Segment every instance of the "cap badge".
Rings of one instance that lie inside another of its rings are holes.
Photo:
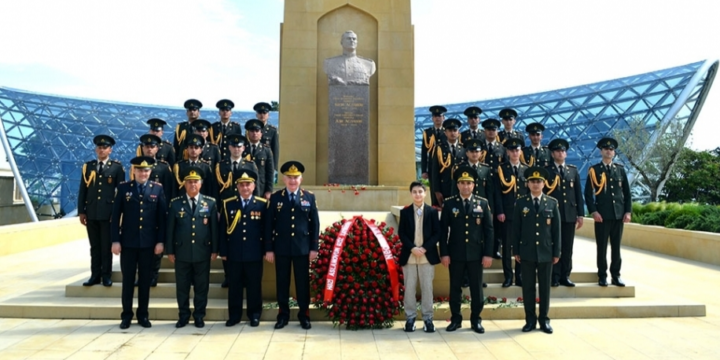
[[[533,172],[533,177],[540,177],[540,173],[538,171],[534,171],[536,172]]]
[[[139,165],[141,166],[143,166],[146,167],[150,165],[146,162],[148,161],[144,161]]]
[[[289,172],[294,173],[294,172],[298,172],[298,168],[294,165],[293,165],[289,168]]]

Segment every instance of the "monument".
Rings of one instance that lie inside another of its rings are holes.
[[[284,15],[281,32],[279,120],[281,127],[292,130],[292,136],[281,137],[281,161],[296,160],[303,162],[308,170],[303,175],[305,185],[322,185],[326,183],[397,185],[404,186],[416,178],[414,146],[414,62],[413,27],[411,23],[410,0],[285,0]],[[334,177],[350,170],[352,176],[363,176],[359,178]],[[343,54],[339,56],[338,39],[347,46],[343,45]],[[354,33],[345,33],[350,28]]]
[[[370,78],[376,71],[374,60],[359,57],[356,52],[358,37],[353,31],[347,31],[342,35],[341,42],[343,50],[343,55],[325,59],[323,68],[327,75],[329,87],[328,114],[329,137],[328,156],[328,178],[330,183],[351,184],[369,184],[369,165],[368,160],[370,155],[368,150],[369,134]]]

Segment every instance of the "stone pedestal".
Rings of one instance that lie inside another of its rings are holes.
[[[330,183],[347,184],[369,184],[369,149],[368,145],[370,136],[369,121],[369,85],[330,85],[329,90],[328,131],[329,135],[328,144],[328,179]]]

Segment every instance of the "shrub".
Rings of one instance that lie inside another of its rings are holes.
[[[701,214],[701,208],[697,206],[687,206],[673,207],[673,210],[671,210],[669,205],[667,210],[669,214],[665,220],[664,226],[671,228],[683,229],[691,222]]]
[[[657,211],[644,214],[642,219],[644,225],[650,225],[665,226],[665,222],[671,211],[661,210],[661,211]]]

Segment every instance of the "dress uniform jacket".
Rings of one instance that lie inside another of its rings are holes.
[[[495,209],[494,201],[495,197],[494,188],[494,180],[492,175],[492,171],[486,164],[478,162],[475,167],[478,176],[475,179],[475,185],[473,190],[473,194],[479,196],[488,200],[488,203],[491,209]],[[454,167],[453,172],[460,166],[467,166],[474,167],[468,161],[464,161]],[[456,185],[453,189],[453,195],[458,195],[459,190]]]
[[[185,141],[189,135],[193,133],[194,129],[190,122],[186,121],[183,121],[176,126],[173,141],[173,148],[176,156],[176,160],[183,159],[184,150],[186,147]]]
[[[174,197],[177,192],[175,191],[176,187],[171,167],[168,163],[161,160],[158,160],[155,165],[153,165],[149,180],[161,184],[164,192],[164,198],[168,201]],[[130,178],[132,180],[134,180],[134,174],[131,173]]]
[[[545,193],[558,201],[560,214],[562,222],[569,222],[576,223],[578,216],[584,216],[584,207],[583,194],[581,189],[579,172],[576,166],[566,163],[563,170],[564,177],[561,176],[557,167],[554,162],[545,167],[551,176],[546,181],[547,186],[544,189]]]
[[[221,227],[219,252],[220,256],[226,256],[228,261],[244,262],[249,261],[262,261],[266,252],[273,251],[271,239],[265,236],[266,223],[269,219],[269,203],[264,197],[254,196],[245,209],[242,209],[242,197],[234,196],[223,200],[224,206],[221,218]]]
[[[496,141],[490,144],[485,140],[481,142],[482,150],[486,152],[481,156],[480,161],[488,165],[492,171],[494,176],[496,174],[498,166],[505,161],[506,153],[506,149],[500,142]]]
[[[520,163],[517,170],[518,174],[516,178],[513,171],[513,167],[508,161],[499,166],[495,180],[494,186],[495,188],[496,204],[495,214],[505,214],[507,220],[513,221],[513,212],[515,205],[517,199],[527,194],[528,190],[524,173],[528,166]]]
[[[610,171],[601,162],[592,166],[589,172],[586,182],[584,192],[585,201],[589,212],[592,213],[596,211],[605,219],[614,220],[621,220],[625,213],[630,213],[632,209],[631,193],[627,175],[623,166],[613,162],[610,166]],[[603,175],[605,175],[605,181],[601,180]]]
[[[474,139],[485,139],[485,137],[483,129],[479,128],[473,132],[471,129],[466,130],[460,133],[460,140],[463,144],[469,140]]]
[[[514,221],[513,242],[518,255],[520,255],[521,261],[526,259],[535,262],[552,262],[554,257],[560,257],[561,242],[560,237],[560,215],[557,201],[553,198],[543,194],[539,202],[539,210],[536,212],[531,194],[518,198],[514,211]]]
[[[155,157],[158,160],[162,160],[166,162],[171,166],[175,164],[176,160],[175,151],[172,144],[168,140],[163,140],[158,146],[158,150]],[[138,145],[136,152],[136,156],[142,156],[142,145]]]
[[[169,255],[175,255],[177,261],[192,262],[209,261],[212,253],[218,253],[218,245],[217,206],[214,198],[200,194],[199,193],[195,212],[193,214],[186,193],[171,200],[167,220],[167,228],[165,244],[165,253]]]
[[[109,159],[103,167],[102,172],[98,173],[97,169],[98,165],[98,160],[93,160],[84,164],[82,172],[82,177],[78,194],[78,214],[86,214],[89,220],[109,220],[111,216],[116,187],[121,183],[125,181],[125,172],[120,162]]]
[[[433,186],[433,191],[442,193],[444,198],[452,195],[454,186],[456,189],[456,183],[452,177],[452,173],[455,168],[455,165],[465,161],[465,150],[459,142],[456,145],[455,155],[452,154],[451,145],[445,140],[435,146],[435,150],[432,150],[433,156],[430,160],[431,164],[430,182]],[[431,196],[435,197],[434,192]]]
[[[439,217],[437,210],[428,205],[424,205],[422,210],[423,218],[422,228],[423,230],[423,242],[422,246],[426,251],[425,255],[429,263],[433,265],[440,263],[440,258],[438,252],[438,242],[440,241],[441,227]],[[415,206],[411,204],[400,211],[400,219],[398,227],[398,233],[403,246],[399,258],[399,264],[404,267],[412,254],[412,249],[415,248],[415,235],[416,221]]]
[[[218,198],[217,187],[217,183],[214,177],[213,171],[208,163],[201,159],[195,162],[195,166],[202,169],[204,173],[202,176],[203,180],[200,193],[214,198]],[[184,195],[186,192],[184,188],[184,182],[181,178],[182,174],[186,173],[185,169],[192,165],[190,160],[181,160],[173,166],[173,172],[177,190],[176,195]]]
[[[230,152],[228,146],[227,138],[227,134],[235,133],[240,134],[242,133],[242,129],[239,123],[233,121],[229,121],[225,126],[221,121],[217,121],[211,125],[211,127],[209,130],[209,140],[214,144],[218,146],[221,154],[221,159],[224,159],[230,156]]]
[[[284,189],[275,192],[271,197],[269,206],[272,221],[266,222],[266,236],[272,240],[274,254],[282,256],[293,256],[308,255],[310,251],[318,251],[319,226],[320,228],[318,211],[314,194],[302,189],[298,189],[295,205],[290,204],[289,193]]]
[[[209,143],[205,143],[200,158],[204,160],[213,168],[221,162],[221,153],[219,148],[217,145]]]
[[[539,147],[536,152],[532,146],[522,147],[521,162],[529,166],[546,167],[553,163],[550,151],[548,147],[544,146]]]
[[[214,176],[217,183],[216,189],[217,187],[218,198],[221,202],[226,199],[238,195],[237,188],[234,183],[236,179],[232,178],[233,166],[233,160],[229,157],[215,166]],[[252,170],[258,174],[258,170],[255,164],[251,161],[246,160],[245,158],[238,159],[238,167]],[[211,181],[213,180],[209,179],[207,180]],[[220,210],[222,213],[222,208]]]
[[[423,142],[421,145],[421,172],[425,172],[430,174],[430,168],[433,156],[433,151],[436,145],[442,142],[446,142],[446,138],[443,127],[437,130],[433,127],[423,130]]]
[[[262,135],[261,142],[271,149],[273,156],[273,164],[274,170],[278,170],[279,148],[279,133],[278,129],[274,126],[268,123],[263,127],[262,131]]]
[[[162,184],[152,181],[147,182],[141,198],[137,182],[133,180],[119,185],[117,191],[114,202],[111,223],[111,239],[113,243],[119,242],[122,247],[135,248],[149,248],[165,241],[167,205]],[[122,215],[122,224],[120,221]]]
[[[441,214],[441,225],[442,231],[440,239],[440,256],[450,256],[451,261],[480,261],[485,256],[493,256],[493,228],[492,215],[487,199],[474,195],[471,198],[471,212],[467,213],[462,198],[458,196],[452,196],[446,199]]]
[[[525,143],[525,138],[524,133],[518,130],[513,130],[509,132],[503,129],[498,132],[498,141],[503,144],[505,143],[507,139],[512,138],[517,138],[522,140],[523,146]]]
[[[274,161],[272,150],[264,144],[258,143],[253,154],[252,145],[248,145],[245,149],[243,156],[246,160],[254,162],[256,166],[258,177],[255,184],[255,195],[263,196],[266,191],[272,193],[274,181],[274,171],[273,167]]]

